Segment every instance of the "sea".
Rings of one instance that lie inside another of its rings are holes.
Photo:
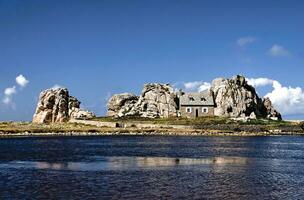
[[[78,136],[76,137],[34,137],[4,138],[0,139],[0,199],[64,199],[140,199],[144,200],[153,199],[255,199],[304,199],[304,137],[298,136],[233,137],[179,136],[96,136],[84,137]]]

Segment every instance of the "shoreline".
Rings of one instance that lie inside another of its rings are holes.
[[[221,137],[226,136],[243,137],[276,136],[304,136],[304,132],[291,133],[293,132],[232,132],[218,131],[190,130],[184,131],[186,130],[144,130],[140,129],[134,130],[115,130],[109,131],[108,129],[102,132],[84,132],[80,131],[74,132],[31,132],[0,133],[0,139],[7,138],[11,138],[34,137],[74,137],[97,136],[165,136],[183,136],[183,137],[187,136],[206,137],[206,136],[211,137]]]
[[[38,137],[43,136],[47,137],[58,136],[274,136],[297,135],[304,135],[304,129],[302,124],[287,122],[269,122],[257,121],[245,124],[238,122],[232,122],[216,118],[209,118],[214,121],[205,121],[209,119],[207,118],[200,119],[189,121],[179,121],[176,119],[171,119],[171,121],[163,121],[150,120],[146,121],[128,120],[123,120],[115,121],[112,119],[106,119],[109,121],[77,120],[72,120],[69,122],[63,123],[41,124],[37,124],[29,122],[0,122],[0,138],[17,137]],[[165,119],[157,119],[161,120]]]

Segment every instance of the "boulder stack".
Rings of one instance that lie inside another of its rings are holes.
[[[117,94],[111,97],[108,102],[108,108],[107,115],[111,117],[121,117],[125,116],[129,114],[130,116],[130,113],[133,108],[137,102],[139,97],[133,94],[129,93],[123,93],[121,94]]]
[[[81,102],[76,98],[72,96],[69,96],[69,118],[72,119],[90,119],[95,117],[95,114],[92,112],[85,110],[81,109],[80,106]]]
[[[69,91],[65,88],[51,88],[44,91],[40,93],[39,99],[33,119],[33,123],[46,123],[67,122],[71,118],[77,119],[81,118],[85,119],[94,117],[94,113],[80,109],[80,103],[75,97],[69,96]]]
[[[257,94],[254,87],[248,84],[244,76],[237,75],[231,79],[218,78],[213,81],[210,89],[213,93],[216,106],[213,113],[217,116],[223,116],[235,118],[250,118],[250,119],[258,117],[259,118],[275,119],[280,120],[282,119],[280,113],[274,109],[271,103],[270,99],[261,99]]]
[[[254,87],[248,84],[244,76],[238,75],[230,79],[220,78],[213,80],[210,90],[210,94],[214,99],[215,106],[214,109],[214,116],[223,116],[243,120],[261,118],[265,119],[280,120],[282,119],[281,115],[272,105],[270,99],[261,99],[256,92]],[[165,117],[174,117],[179,116],[179,96],[169,84],[163,84],[152,83],[144,85],[142,92],[140,96],[128,93],[114,95],[108,102],[108,111],[107,115],[113,117],[117,117],[134,116],[150,118]]]
[[[117,117],[132,116],[136,116],[149,118],[164,117],[177,116],[177,96],[174,92],[173,88],[168,84],[163,84],[152,83],[148,84],[145,84],[142,91],[141,95],[137,96],[132,94],[126,93],[115,95],[109,100],[108,105],[108,116]]]

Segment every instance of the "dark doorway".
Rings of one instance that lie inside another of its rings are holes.
[[[199,114],[198,113],[198,109],[196,109],[196,116],[197,118]]]

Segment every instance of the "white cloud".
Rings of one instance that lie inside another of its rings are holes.
[[[12,100],[13,99],[9,96],[4,96],[3,101],[1,101],[5,104],[10,104]]]
[[[16,90],[16,86],[14,86],[12,87],[6,88],[4,91],[4,97],[2,101],[3,103],[7,105],[12,103],[12,95],[16,94],[17,93]]]
[[[291,55],[290,54],[290,52],[282,46],[278,45],[279,44],[274,44],[268,51],[269,54],[276,57],[285,56]]]
[[[269,85],[273,86],[272,87],[272,91],[266,94],[265,97],[269,97],[273,104],[276,109],[283,115],[299,115],[304,114],[304,92],[302,88],[298,87],[290,87],[282,86],[282,85],[279,81],[267,78],[246,78],[248,83],[249,84],[255,87],[263,87]]]
[[[193,82],[188,82],[184,83],[184,86],[186,90],[194,90],[198,88],[202,83],[201,81],[195,81]]]
[[[50,88],[53,89],[57,89],[62,88],[62,86],[58,84],[56,84],[52,87]]]
[[[26,86],[29,82],[24,76],[20,74],[20,75],[16,77],[16,83],[23,88],[23,87],[27,87]]]
[[[211,86],[211,84],[207,82],[204,82],[203,84],[199,86],[198,91],[201,92],[210,88]]]
[[[237,43],[237,45],[242,47],[251,43],[255,42],[256,40],[256,38],[251,36],[245,36],[247,37],[242,37],[238,39],[236,43]]]
[[[267,78],[246,78],[247,81],[249,85],[252,85],[254,87],[262,87],[268,85],[272,85],[274,80]]]
[[[7,96],[10,96],[16,93],[16,88],[14,85],[13,87],[7,88],[4,90],[4,94]]]
[[[295,114],[293,115],[300,114],[304,114],[304,91],[299,87],[285,87],[281,85],[278,81],[273,81],[273,91],[265,95],[265,97],[269,97],[275,107],[284,115],[290,115]]]
[[[3,103],[7,105],[9,105],[13,108],[15,108],[15,105],[13,101],[13,95],[17,94],[17,91],[16,86],[12,86],[14,87],[9,87],[4,90],[4,96],[2,100]],[[22,88],[26,87],[29,82],[29,81],[21,74],[15,78],[16,83]]]
[[[208,89],[211,87],[211,84],[207,82],[199,81],[196,81],[192,82],[188,82],[184,83],[184,87],[186,91],[196,91],[200,92]]]

